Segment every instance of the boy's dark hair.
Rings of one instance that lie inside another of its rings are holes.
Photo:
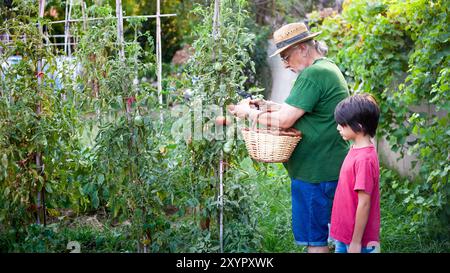
[[[350,126],[353,131],[357,133],[362,131],[365,135],[367,134],[374,138],[378,123],[380,114],[380,110],[373,96],[369,94],[359,94],[347,98],[339,103],[336,107],[334,115],[337,123],[342,126]]]

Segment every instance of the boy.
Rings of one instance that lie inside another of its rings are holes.
[[[369,94],[355,95],[344,100],[337,105],[334,115],[338,125],[337,129],[344,140],[349,140],[353,143],[341,167],[339,178],[332,209],[330,236],[336,240],[336,253],[368,253],[379,252],[380,208],[379,181],[379,163],[375,147],[371,140],[375,135],[379,119],[380,111],[375,99]]]

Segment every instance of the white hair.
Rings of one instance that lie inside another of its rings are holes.
[[[310,40],[305,42],[308,46],[313,47],[320,55],[325,56],[326,56],[328,52],[328,48],[326,44],[324,42],[320,41],[312,40]]]

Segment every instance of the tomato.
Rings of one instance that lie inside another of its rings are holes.
[[[138,115],[136,117],[135,115],[134,121],[135,125],[140,127],[144,125],[144,122],[142,116]]]
[[[222,67],[222,65],[218,62],[217,61],[214,65],[214,69],[217,71],[221,71]]]
[[[223,151],[228,154],[229,153],[232,151],[233,147],[233,140],[230,140],[226,142],[223,147]]]
[[[226,126],[231,124],[230,120],[223,116],[217,116],[215,120],[215,124],[219,126]]]

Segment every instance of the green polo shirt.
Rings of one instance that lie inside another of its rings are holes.
[[[349,93],[346,81],[339,69],[332,61],[326,58],[321,58],[316,60],[313,64],[302,71],[298,76],[292,90],[285,103],[295,107],[303,109],[305,113],[300,119],[295,122],[294,127],[302,132],[303,136],[295,149],[288,162],[284,164],[291,178],[314,183],[325,181],[337,180],[339,176],[340,168],[345,157],[348,151],[348,143],[342,139],[336,128],[337,124],[334,118],[334,110],[338,103],[350,95]]]

